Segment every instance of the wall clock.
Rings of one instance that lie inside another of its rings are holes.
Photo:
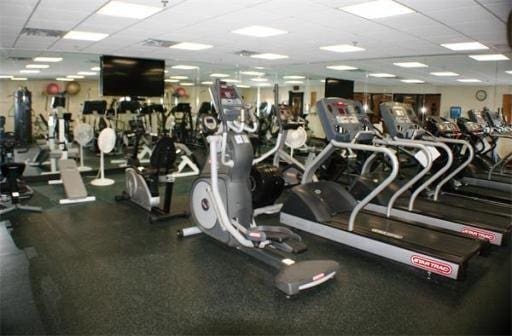
[[[476,90],[475,96],[478,101],[484,101],[487,97],[487,92],[484,90],[478,90],[477,92]]]

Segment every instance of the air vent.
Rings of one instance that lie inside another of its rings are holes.
[[[21,33],[28,36],[48,37],[55,38],[59,38],[63,36],[66,32],[65,31],[55,30],[44,29],[34,28],[24,28]]]
[[[241,56],[245,57],[249,57],[253,55],[259,54],[260,53],[246,50],[240,50],[242,51],[235,52],[235,54]]]
[[[158,47],[167,48],[180,42],[170,41],[161,40],[153,39],[148,39],[142,42],[142,44],[145,46],[154,47]]]
[[[32,59],[32,57],[9,57],[6,59],[13,61],[31,61]]]

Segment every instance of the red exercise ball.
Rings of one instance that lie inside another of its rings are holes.
[[[60,88],[58,84],[54,83],[49,83],[46,87],[46,93],[49,95],[55,95],[59,93],[60,92]]]

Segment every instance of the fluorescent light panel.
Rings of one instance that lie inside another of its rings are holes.
[[[167,82],[176,83],[180,81],[177,79],[166,79],[163,81]]]
[[[262,53],[260,54],[256,54],[251,56],[252,58],[256,58],[270,60],[285,59],[289,57],[285,55],[276,54],[272,53]]]
[[[12,77],[9,79],[16,81],[25,81],[28,79],[25,77]]]
[[[413,10],[400,4],[390,0],[377,0],[355,5],[340,7],[339,9],[364,18],[370,19],[374,19],[394,16],[412,13],[414,13]]]
[[[412,84],[419,84],[424,83],[424,81],[416,79],[404,79],[400,81],[402,82]]]
[[[368,75],[372,77],[383,78],[392,78],[397,76],[392,74],[386,73],[372,73]]]
[[[477,83],[482,82],[481,80],[477,79],[457,79],[458,82],[467,83]]]
[[[285,84],[303,84],[303,81],[297,80],[288,80],[290,81],[285,81]]]
[[[510,74],[512,75],[512,70],[509,70],[505,71],[505,73]]]
[[[256,78],[252,78],[251,81],[258,82],[266,82],[269,80],[266,78],[262,78],[258,77]]]
[[[175,65],[170,67],[173,69],[188,70],[198,69],[198,67],[197,66],[185,65]]]
[[[290,75],[286,76],[283,76],[283,79],[305,79],[305,76],[297,75]]]
[[[357,70],[358,68],[352,66],[342,65],[334,65],[330,66],[326,66],[327,69],[342,71]]]
[[[461,43],[445,43],[440,45],[443,47],[452,50],[456,51],[473,50],[485,50],[489,49],[488,47],[478,42],[463,42]]]
[[[252,76],[262,76],[266,74],[262,72],[252,71],[241,71],[240,74]]]
[[[240,84],[235,85],[240,88],[249,88],[252,86]]]
[[[497,61],[508,60],[510,59],[506,56],[502,54],[485,54],[481,55],[469,55],[469,57],[474,59],[478,61]]]
[[[206,85],[211,85],[214,83],[211,81],[204,81],[202,82],[201,83],[201,84]]]
[[[0,75],[0,79],[10,79],[14,76],[9,75]]]
[[[73,79],[71,78],[57,77],[56,80],[61,81],[73,81]]]
[[[100,67],[96,66],[97,67],[93,67],[89,70],[96,71],[100,71]]]
[[[352,45],[346,44],[341,44],[339,45],[335,45],[320,47],[320,49],[333,52],[343,53],[352,52],[363,51],[366,49]]]
[[[26,65],[26,68],[29,69],[44,69],[49,68],[49,65],[45,64],[30,64]]]
[[[421,68],[428,67],[428,65],[418,62],[399,62],[395,63],[392,63],[396,66],[406,68]]]
[[[174,75],[176,76],[170,76],[171,79],[179,79],[177,80],[182,79],[188,79],[188,76]]]
[[[20,70],[19,72],[21,73],[30,74],[40,73],[40,70]]]
[[[209,75],[211,76],[209,77],[223,78],[231,76],[229,74],[217,73],[213,73]]]
[[[446,71],[444,72],[431,72],[430,74],[434,76],[444,77],[448,77],[459,76],[459,74],[452,72]]]
[[[65,39],[79,40],[90,41],[98,41],[103,39],[110,35],[109,34],[101,33],[90,32],[76,31],[70,31],[62,37]]]
[[[155,7],[136,4],[118,1],[111,1],[96,12],[97,14],[111,16],[130,18],[139,19],[143,19],[152,15],[158,12],[164,8],[162,7]]]
[[[81,75],[90,76],[97,75],[97,72],[81,71],[76,74]]]
[[[285,34],[288,32],[286,31],[277,29],[270,27],[254,25],[232,31],[232,33],[249,36],[256,37],[267,37]]]
[[[198,43],[188,42],[183,42],[170,46],[170,48],[177,49],[195,51],[207,49],[214,47],[211,45]]]
[[[65,77],[68,77],[66,78],[77,79],[82,79],[85,77],[82,75],[69,75]]]
[[[188,82],[184,82],[180,83],[180,86],[194,86],[194,83]]]
[[[51,62],[51,63],[55,62],[59,62],[63,60],[63,58],[61,57],[35,57],[33,60],[33,61],[38,62]]]

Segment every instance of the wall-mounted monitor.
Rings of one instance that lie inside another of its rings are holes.
[[[135,96],[160,97],[164,95],[164,82],[165,60],[160,60],[122,57],[116,56],[107,56],[105,55],[100,58],[100,93],[104,96]]]
[[[325,78],[325,97],[333,97],[349,99],[353,99],[354,91],[354,81],[332,78]]]

